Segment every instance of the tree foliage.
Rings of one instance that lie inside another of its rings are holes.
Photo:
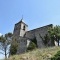
[[[54,40],[58,42],[58,46],[59,46],[60,34],[60,26],[55,25],[57,26],[50,28],[49,27],[48,33],[49,31],[49,35],[50,37],[52,42],[54,42]]]

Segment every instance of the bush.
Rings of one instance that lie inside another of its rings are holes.
[[[32,50],[36,48],[36,44],[34,42],[30,42],[29,46],[28,46],[27,50]]]
[[[60,51],[58,51],[57,54],[55,54],[53,58],[50,59],[52,60],[60,60]]]

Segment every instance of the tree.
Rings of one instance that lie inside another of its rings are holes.
[[[49,31],[49,35],[50,37],[52,42],[54,42],[54,40],[58,42],[58,46],[59,46],[60,34],[60,26],[55,25],[57,26],[50,28],[49,27],[48,33]]]
[[[9,53],[10,42],[11,44],[12,33],[8,33],[6,34],[3,36],[4,35],[0,36],[0,50],[3,52],[0,52],[1,54],[5,55],[5,58],[7,58],[7,54]]]

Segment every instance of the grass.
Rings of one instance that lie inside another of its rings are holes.
[[[54,56],[57,52],[58,51],[60,51],[60,47],[48,47],[50,48],[45,48],[41,49],[43,48],[39,49],[36,49],[32,51],[28,52],[24,54],[16,55],[12,56],[7,60],[50,60],[50,58]]]

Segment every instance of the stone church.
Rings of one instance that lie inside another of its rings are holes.
[[[48,28],[53,26],[52,25],[52,24],[47,25],[42,27],[31,30],[28,31],[28,25],[22,21],[24,20],[22,19],[17,23],[16,23],[14,28],[13,35],[17,40],[19,44],[17,51],[17,54],[24,53],[26,50],[30,42],[35,38],[36,38],[36,40],[38,48],[46,47],[45,46],[45,45],[42,39],[47,33],[48,35]],[[46,45],[51,46],[51,42],[47,42],[49,43]],[[41,39],[41,37],[42,37],[42,38]]]

